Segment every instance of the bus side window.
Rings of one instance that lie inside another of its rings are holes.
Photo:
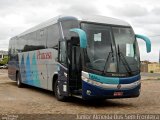
[[[50,26],[47,28],[47,47],[49,48],[53,48],[57,50],[57,47],[56,47],[60,38],[59,30],[58,25],[59,24],[55,24]]]
[[[59,52],[59,62],[63,64],[65,67],[66,65],[66,41],[60,41],[60,44],[59,49],[60,47]]]

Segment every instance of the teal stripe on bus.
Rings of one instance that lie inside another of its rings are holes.
[[[102,76],[89,73],[89,79],[94,80],[94,81],[103,83],[108,84],[119,84],[119,78],[111,77],[104,77]]]

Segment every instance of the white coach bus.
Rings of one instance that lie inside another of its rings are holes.
[[[141,85],[140,78],[140,57],[138,44],[136,38],[142,39],[146,42],[147,52],[151,52],[151,44],[149,39],[142,35],[135,34],[131,26],[126,22],[122,20],[101,16],[59,16],[36,26],[12,38],[9,43],[9,55],[8,74],[11,79],[17,81],[18,87],[22,87],[23,83],[29,85],[49,90],[55,92],[55,95],[58,100],[63,101],[69,96],[73,96],[81,98],[85,100],[92,99],[122,98],[139,97]]]

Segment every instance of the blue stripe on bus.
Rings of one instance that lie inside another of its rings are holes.
[[[140,78],[140,74],[138,74],[138,75],[130,77],[123,78],[119,78],[119,84],[129,84],[137,81],[140,80],[141,76]]]
[[[26,73],[24,60],[24,56],[23,54],[21,58],[20,71],[22,83],[24,82],[25,84],[26,80]]]
[[[31,77],[31,73],[30,62],[30,58],[28,53],[26,60],[26,80],[27,84],[32,85],[33,85],[33,81]]]
[[[36,57],[36,56],[34,52],[32,59],[32,68],[33,74],[32,72],[33,76],[32,80],[33,78],[33,84],[38,87],[41,87],[41,85],[38,72],[37,64]]]

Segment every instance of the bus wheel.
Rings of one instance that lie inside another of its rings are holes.
[[[19,88],[23,87],[23,84],[21,82],[21,77],[19,71],[17,74],[17,79],[16,77],[17,81],[17,85]]]
[[[56,80],[54,86],[54,92],[56,97],[58,101],[65,101],[66,99],[66,97],[62,95],[61,95],[58,84],[58,80]]]

